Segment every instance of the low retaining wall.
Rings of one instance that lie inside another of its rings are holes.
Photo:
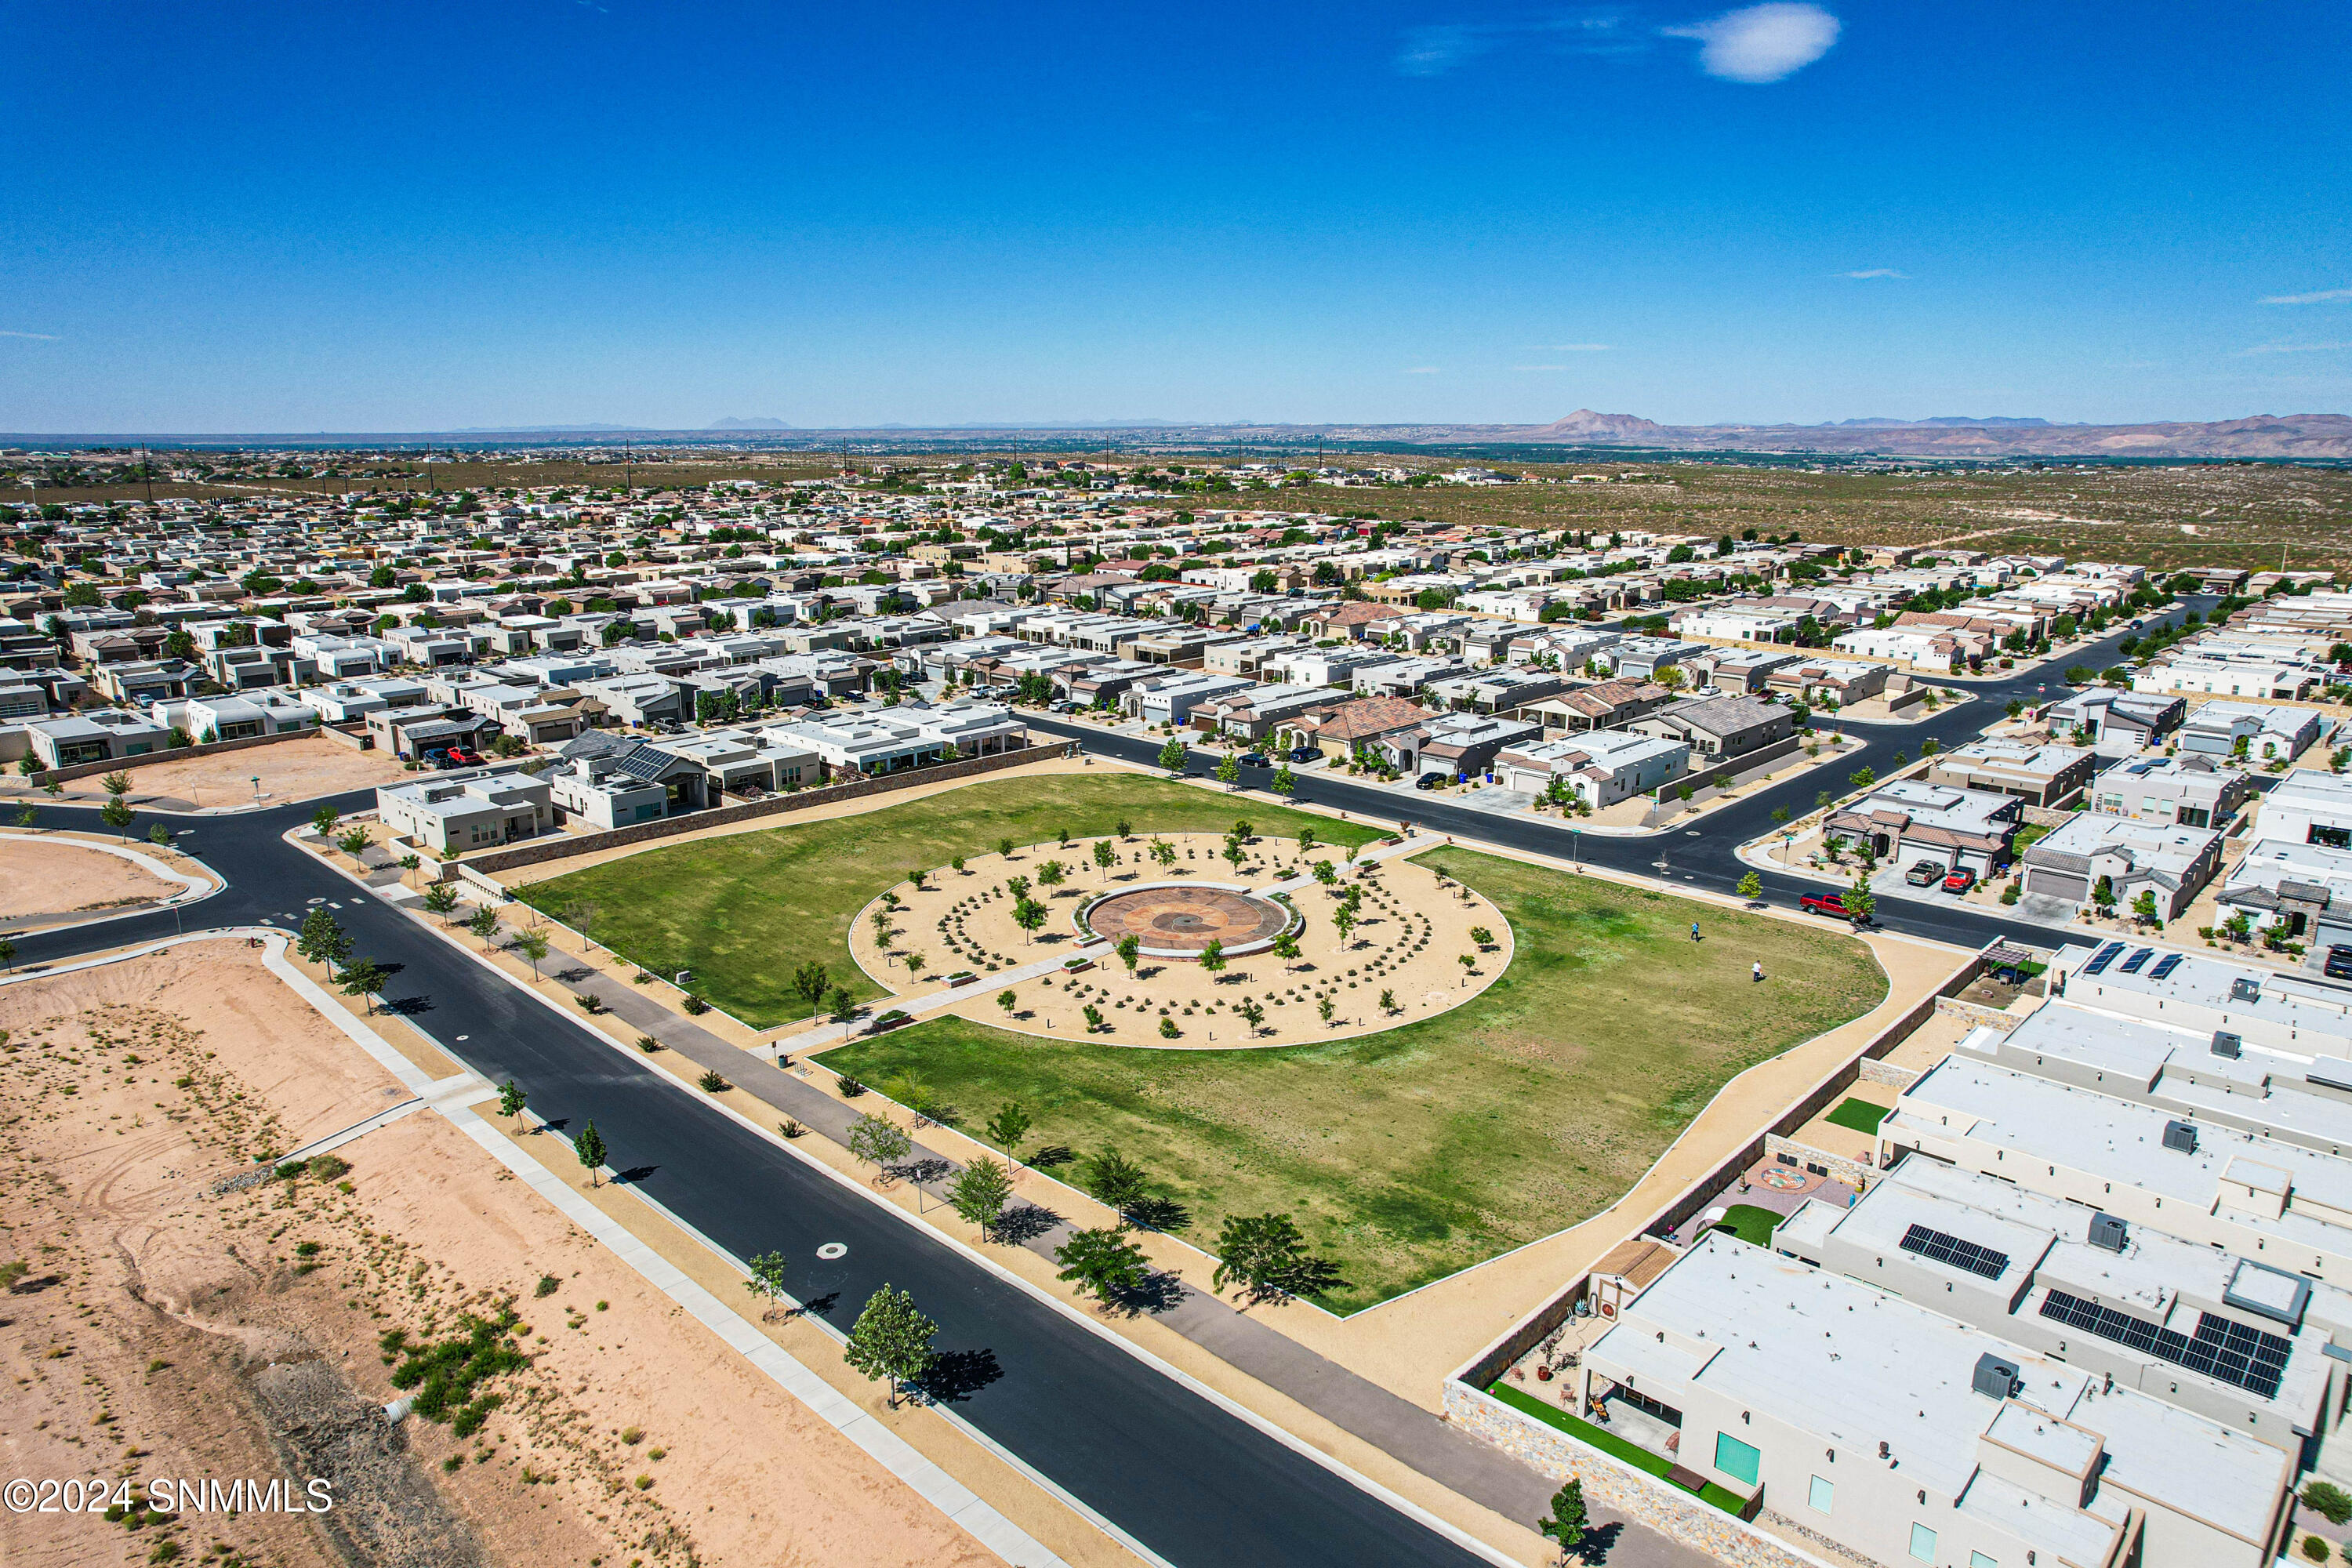
[[[1706,1208],[1749,1167],[1765,1155],[1768,1137],[1790,1135],[1839,1097],[1859,1079],[1861,1063],[1884,1058],[1934,1014],[1939,1004],[1974,982],[1988,967],[1984,952],[1973,954],[1940,984],[1933,994],[1885,1026],[1848,1059],[1837,1066],[1757,1136],[1730,1153],[1712,1171],[1694,1182],[1633,1232],[1644,1235],[1669,1232]],[[1552,1300],[1504,1335],[1448,1381],[1448,1396],[1455,1381],[1482,1390],[1568,1317],[1576,1300],[1584,1295],[1589,1276],[1580,1274],[1570,1280]]]
[[[516,868],[637,844],[738,822],[790,813],[919,785],[976,776],[1039,761],[1076,755],[1078,742],[1065,741],[944,764],[767,797],[740,805],[665,817],[623,828],[580,835],[553,835],[467,857],[457,864],[484,877]]]
[[[1897,1067],[1885,1061],[1865,1059],[1857,1065],[1857,1077],[1860,1081],[1905,1089],[1916,1080],[1920,1075],[1916,1070]]]
[[[66,782],[121,771],[130,771],[147,764],[245,750],[318,734],[331,727],[313,726],[270,734],[160,750],[130,757],[81,763],[46,770],[35,776],[44,781]],[[349,739],[337,732],[335,739]]]
[[[1477,1388],[1450,1380],[1444,1388],[1444,1411],[1449,1423],[1490,1443],[1555,1481],[1580,1480],[1589,1503],[1598,1503],[1680,1543],[1739,1568],[1820,1568],[1820,1560],[1777,1541],[1732,1515],[1512,1408]]]
[[[1869,1163],[1832,1153],[1778,1133],[1768,1133],[1763,1141],[1767,1158],[1776,1158],[1784,1153],[1791,1155],[1801,1164],[1821,1167],[1832,1179],[1844,1183],[1859,1193],[1865,1192],[1880,1179],[1882,1173]]]
[[[1994,1008],[1949,997],[1938,996],[1935,1011],[1963,1019],[1973,1025],[1990,1026],[2005,1033],[2015,1028],[2025,1020],[2021,1016]]]

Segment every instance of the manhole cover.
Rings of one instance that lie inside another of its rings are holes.
[[[816,1250],[816,1255],[820,1259],[832,1260],[844,1257],[848,1249],[845,1244],[835,1243],[827,1243],[820,1246]]]

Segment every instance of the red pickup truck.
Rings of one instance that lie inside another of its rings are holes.
[[[1801,909],[1805,911],[1844,920],[1859,924],[1867,922],[1867,917],[1857,914],[1846,907],[1840,893],[1804,894],[1800,900]]]

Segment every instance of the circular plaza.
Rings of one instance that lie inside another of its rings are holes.
[[[1116,943],[1132,935],[1146,957],[1194,962],[1213,942],[1223,956],[1237,957],[1268,949],[1278,935],[1301,924],[1301,918],[1284,905],[1235,886],[1171,881],[1112,891],[1080,906],[1075,917],[1078,933]]]

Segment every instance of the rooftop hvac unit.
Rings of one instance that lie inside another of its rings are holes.
[[[2019,1369],[2016,1363],[1988,1352],[1980,1355],[1975,1365],[1972,1385],[1973,1392],[1999,1401],[2006,1401],[2018,1387]]]
[[[2235,1059],[2241,1058],[2242,1053],[2242,1041],[2240,1034],[2218,1030],[2213,1033],[2211,1043],[2211,1051],[2215,1056]]]
[[[2089,1244],[2112,1252],[2121,1253],[2126,1246],[2126,1231],[2125,1223],[2121,1218],[2103,1213],[2096,1213],[2091,1220],[2087,1238]]]
[[[2232,980],[2231,990],[2231,1001],[2257,1001],[2260,997],[2260,982],[2256,980],[2240,977]]]
[[[2163,1147],[2183,1152],[2195,1153],[2198,1146],[2198,1136],[2195,1125],[2188,1121],[2175,1120],[2166,1122],[2162,1137]]]

